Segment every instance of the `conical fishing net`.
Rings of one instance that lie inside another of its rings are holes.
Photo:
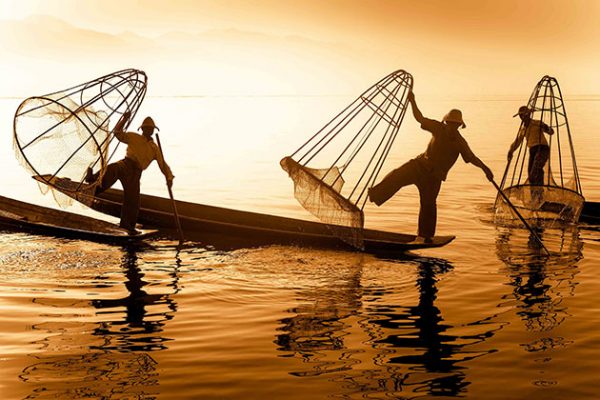
[[[549,148],[549,156],[541,158],[528,147],[527,139],[523,139],[511,160],[507,164],[500,187],[524,218],[557,221],[570,223],[578,220],[584,204],[570,129],[564,103],[558,83],[554,77],[544,76],[536,86],[527,104],[534,129],[531,134],[543,137]],[[497,221],[516,219],[516,214],[499,194],[495,203],[495,216]],[[543,176],[539,176],[535,182],[530,168],[539,162],[543,167]],[[522,134],[525,126],[523,121],[516,136]],[[544,130],[544,125],[551,130],[552,134]]]
[[[146,92],[147,79],[144,72],[133,69],[127,69],[103,76],[88,82],[63,90],[40,96],[29,97],[22,102],[15,113],[14,122],[13,142],[17,159],[40,182],[46,185],[39,185],[44,193],[53,186],[56,178],[64,178],[78,184],[69,186],[72,193],[68,193],[70,197],[63,196],[53,191],[57,203],[62,206],[68,206],[73,198],[86,203],[90,201],[94,189],[101,181],[104,169],[116,149],[118,142],[114,141],[112,131],[124,112],[131,112],[131,117],[124,127],[125,129],[139,108]],[[88,167],[100,172],[95,182],[83,183]]]
[[[362,230],[364,225],[364,215],[363,211],[368,195],[368,189],[374,184],[396,138],[407,108],[407,96],[412,87],[413,80],[411,74],[399,69],[385,77],[364,92],[291,155],[281,160],[281,166],[290,176],[294,183],[294,196],[304,208],[328,225],[332,232],[346,242],[358,248],[363,248]]]

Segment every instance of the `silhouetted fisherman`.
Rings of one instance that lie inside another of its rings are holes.
[[[518,111],[513,117],[519,116],[522,121],[520,129],[515,140],[510,147],[507,156],[508,161],[511,161],[515,150],[519,147],[525,138],[529,151],[529,155],[528,172],[529,184],[533,186],[539,186],[544,184],[544,168],[550,156],[550,148],[544,134],[554,135],[553,129],[543,122],[531,118],[532,110],[525,106],[521,106]],[[541,201],[542,192],[532,187],[532,197],[536,198]]]
[[[174,177],[169,166],[165,162],[158,146],[151,138],[157,128],[151,117],[146,117],[138,129],[142,129],[142,135],[132,132],[123,132],[123,127],[130,117],[130,113],[126,112],[118,122],[113,131],[116,138],[121,142],[127,144],[126,155],[124,159],[108,165],[105,170],[100,184],[96,189],[96,194],[103,192],[112,186],[119,179],[123,187],[123,202],[121,210],[121,217],[120,226],[133,234],[139,233],[135,228],[140,205],[140,181],[142,173],[155,159],[166,178],[168,187],[171,188]],[[100,172],[93,174],[92,168],[88,168],[86,176],[86,182],[95,182],[98,178]]]
[[[413,184],[418,187],[420,198],[420,208],[418,224],[418,239],[430,244],[435,233],[437,214],[436,200],[440,190],[442,181],[446,180],[447,174],[456,161],[460,153],[465,163],[471,163],[483,170],[488,180],[493,181],[493,173],[471,150],[466,141],[458,131],[459,127],[466,128],[460,109],[452,109],[444,116],[442,122],[424,117],[416,103],[414,95],[411,91],[408,96],[415,119],[421,124],[421,128],[430,132],[432,136],[425,152],[389,173],[380,183],[369,189],[369,199],[379,206],[384,203],[403,187]]]

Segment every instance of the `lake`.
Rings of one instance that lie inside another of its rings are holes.
[[[479,169],[458,159],[438,197],[438,234],[458,236],[450,245],[387,259],[357,252],[286,246],[272,246],[223,250],[210,243],[188,243],[179,250],[175,243],[161,238],[124,247],[5,231],[0,232],[0,388],[3,399],[133,399],[256,399],[387,398],[586,399],[595,397],[600,385],[600,307],[597,300],[600,282],[594,269],[600,259],[600,230],[591,226],[543,232],[543,241],[553,254],[545,258],[524,229],[495,226],[491,209],[496,192]],[[277,164],[343,108],[355,96],[148,97],[134,123],[151,114],[159,127],[165,155],[175,174],[174,196],[182,200],[305,219],[314,219],[294,200],[292,182]],[[455,98],[416,98],[425,116],[440,119],[449,108],[461,108],[468,127],[462,132],[475,153],[490,166],[499,181],[505,168],[506,152],[520,125],[513,115],[528,96],[528,87],[522,97]],[[585,199],[600,202],[600,161],[597,156],[596,116],[600,114],[600,97],[565,96]],[[43,196],[34,182],[16,160],[12,149],[12,117],[19,99],[0,99],[0,166],[3,170],[1,195],[56,208],[51,195]],[[382,207],[365,207],[366,227],[408,233],[416,232],[418,193],[414,187],[405,188]],[[423,151],[430,137],[408,114],[383,172],[387,172]],[[163,177],[154,163],[142,177],[142,192],[167,196]],[[69,210],[116,221],[74,204]]]

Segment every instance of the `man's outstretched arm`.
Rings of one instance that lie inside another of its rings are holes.
[[[465,140],[461,137],[459,141],[459,151],[462,157],[465,162],[473,164],[479,168],[485,173],[486,177],[489,181],[493,181],[493,174],[489,167],[479,158],[473,153],[468,144]]]
[[[171,188],[173,183],[174,176],[169,166],[165,161],[162,154],[161,150],[156,145],[156,159],[160,169],[166,179],[168,187]]]
[[[488,166],[480,159],[476,156],[473,155],[473,157],[470,161],[472,164],[478,167],[485,173],[486,177],[489,181],[493,181],[494,176],[492,172]]]
[[[124,132],[124,126],[131,116],[131,113],[128,111],[126,111],[119,120],[113,130],[113,133],[115,136],[120,142],[127,143],[126,132]]]
[[[519,147],[524,139],[526,130],[522,128],[519,131],[515,140],[510,146],[507,155],[507,159],[509,162],[511,161],[513,156],[513,152]]]
[[[421,124],[424,122],[425,118],[419,109],[416,102],[414,94],[412,90],[408,93],[407,98],[411,105],[411,107],[415,120]]]

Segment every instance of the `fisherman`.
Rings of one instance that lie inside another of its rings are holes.
[[[146,117],[138,129],[142,129],[142,135],[134,132],[126,132],[122,129],[131,116],[131,112],[125,112],[113,130],[115,136],[120,142],[128,144],[125,158],[117,162],[109,164],[104,171],[100,185],[96,189],[96,194],[101,193],[111,187],[119,179],[123,187],[124,195],[121,211],[121,217],[120,226],[125,229],[132,235],[139,233],[135,228],[140,205],[140,180],[142,171],[146,169],[152,161],[156,160],[167,181],[167,186],[171,189],[174,177],[169,166],[167,165],[157,144],[152,140],[153,131],[158,128],[151,117]],[[92,168],[88,168],[85,180],[89,183],[97,182],[100,172],[93,174]]]
[[[520,129],[515,140],[510,146],[507,157],[509,163],[512,159],[514,151],[519,147],[525,138],[529,149],[528,176],[530,185],[535,186],[540,186],[544,184],[544,168],[549,158],[550,152],[550,148],[544,134],[554,135],[553,129],[543,122],[539,120],[535,120],[531,118],[532,110],[527,106],[521,106],[518,111],[513,117],[519,116],[522,122]],[[532,198],[541,200],[542,191],[537,188],[531,187]]]
[[[420,207],[418,223],[418,240],[430,244],[435,233],[437,214],[436,200],[440,190],[442,181],[446,180],[447,174],[456,161],[460,153],[465,163],[470,163],[482,169],[489,181],[493,181],[493,173],[470,149],[467,142],[458,131],[459,127],[466,128],[460,109],[452,109],[444,116],[442,122],[424,117],[417,105],[413,91],[408,94],[414,118],[421,124],[421,128],[430,132],[432,136],[425,152],[389,173],[380,183],[369,189],[369,200],[379,206],[384,203],[403,187],[413,184],[418,187],[420,199]]]

